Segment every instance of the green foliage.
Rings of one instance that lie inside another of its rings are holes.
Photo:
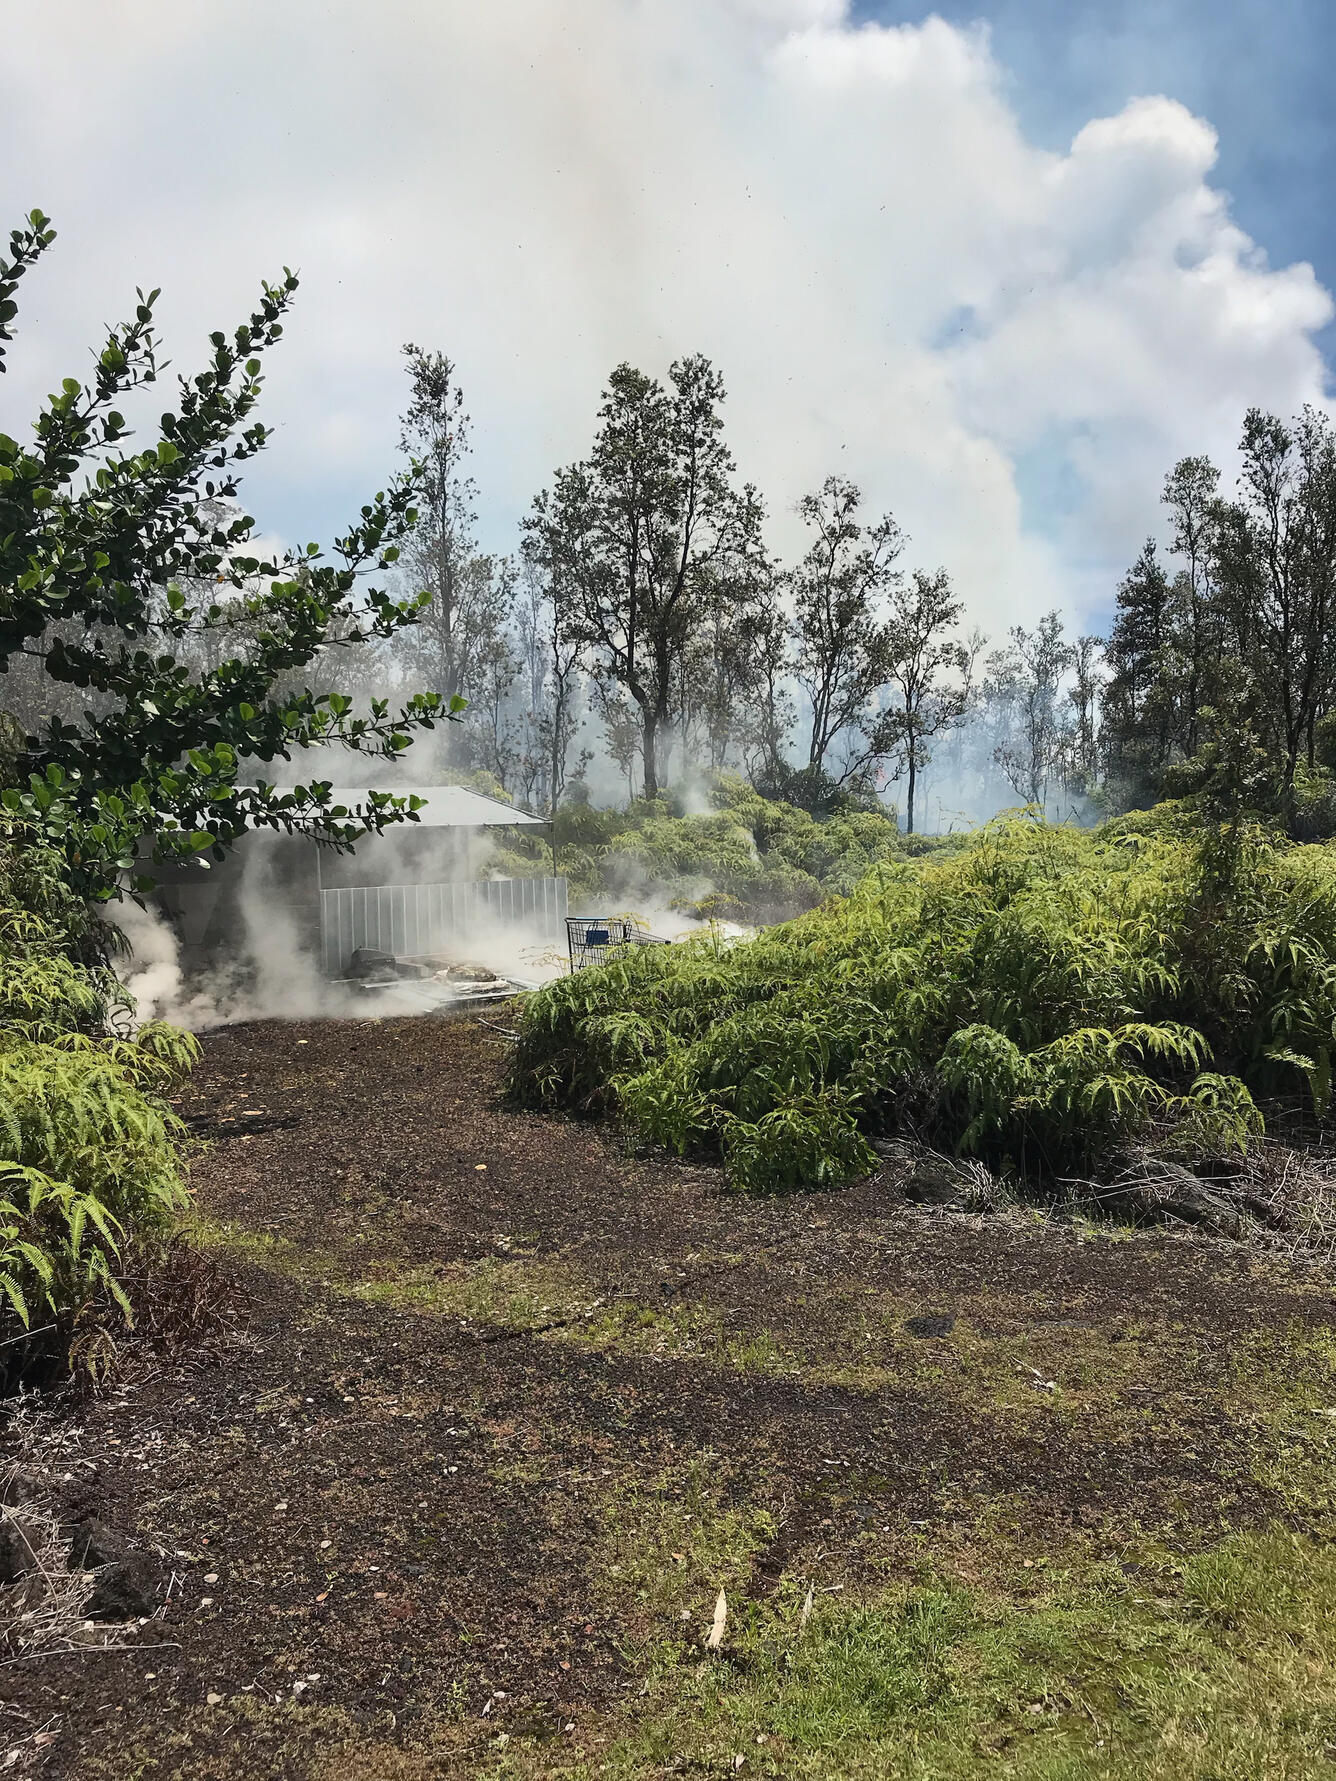
[[[38,658],[48,680],[76,689],[84,705],[77,724],[52,716],[11,755],[3,807],[60,843],[83,888],[105,895],[147,833],[160,854],[220,850],[254,825],[313,831],[338,844],[409,814],[402,801],[382,796],[353,812],[332,805],[326,781],[281,791],[255,780],[254,766],[330,740],[391,758],[408,746],[412,731],[458,715],[464,701],[435,692],[417,694],[395,713],[382,700],[355,714],[350,697],[305,689],[293,677],[327,649],[390,637],[417,620],[426,595],[399,601],[364,579],[390,570],[414,521],[420,465],[363,506],[358,522],[336,542],[330,561],[314,542],[268,558],[251,553],[255,522],[234,507],[239,468],[265,446],[270,431],[252,417],[262,388],[262,356],[279,341],[298,280],[288,271],[278,285],[264,284],[258,309],[230,335],[214,332],[206,369],[179,381],[175,406],[159,418],[160,437],[133,451],[121,403],[159,377],[154,293],[138,295],[134,319],[110,330],[87,385],[69,377],[39,411],[28,446],[0,432],[0,671],[22,658]],[[0,370],[19,283],[55,240],[47,218],[34,211],[0,257]],[[181,646],[204,638],[216,646],[217,666],[193,669]]]
[[[1328,416],[1308,407],[1290,423],[1253,407],[1240,430],[1237,494],[1227,498],[1216,465],[1201,455],[1181,459],[1166,478],[1162,497],[1170,515],[1173,564],[1167,572],[1151,540],[1120,586],[1106,658],[1111,671],[1102,703],[1106,790],[1115,806],[1196,792],[1218,804],[1236,803],[1281,814],[1295,839],[1332,833],[1330,788],[1317,784],[1317,767],[1330,765],[1333,664],[1329,643],[1331,570],[1336,544],[1336,436]]]
[[[823,819],[791,804],[772,801],[738,778],[723,775],[710,793],[715,810],[690,814],[675,810],[669,798],[634,800],[626,810],[601,809],[572,801],[561,808],[557,821],[558,861],[577,905],[634,908],[647,897],[696,917],[759,924],[788,919],[818,905],[830,893],[848,894],[877,862],[955,850],[961,838],[927,838],[900,834],[893,812],[846,807]],[[524,839],[511,851],[492,856],[492,866],[514,876],[551,871],[551,851],[544,839]]]
[[[1304,841],[1324,840],[1336,836],[1336,776],[1328,762],[1312,769],[1301,766],[1296,769],[1292,806],[1289,813],[1288,825],[1290,834],[1296,839]]]
[[[113,1306],[127,1319],[131,1310],[117,1275],[124,1244],[141,1244],[165,1228],[184,1201],[179,1146],[184,1130],[161,1099],[192,1063],[198,1049],[193,1038],[161,1023],[145,1023],[133,1037],[117,1036],[107,1024],[127,1012],[115,978],[98,960],[102,940],[85,906],[68,887],[59,855],[50,847],[28,844],[12,833],[0,845],[0,1301],[24,1329],[51,1320],[67,1343],[79,1343],[83,1328]]]
[[[676,1151],[721,1153],[734,1183],[754,1191],[847,1180],[869,1166],[868,1135],[909,1128],[1014,1172],[1043,1176],[1093,1168],[1122,1141],[1149,1137],[1168,1152],[1194,1160],[1246,1149],[1263,1128],[1255,1096],[1306,1093],[1326,1113],[1336,1017],[1336,864],[1325,849],[1277,844],[1255,827],[1241,827],[1225,886],[1211,837],[1185,809],[1164,808],[1093,831],[1001,819],[952,852],[876,864],[851,894],[736,946],[709,935],[670,948],[644,949],[550,985],[528,1003],[512,1081],[528,1104],[619,1111],[644,1139]]]
[[[1185,1558],[1138,1545],[1134,1563],[1080,1556],[1022,1571],[1027,1587],[1010,1591],[963,1582],[925,1562],[913,1580],[817,1594],[808,1606],[802,1580],[786,1578],[774,1594],[736,1604],[722,1658],[702,1663],[698,1645],[664,1635],[646,1645],[648,1682],[618,1741],[594,1762],[515,1759],[487,1772],[497,1777],[602,1775],[626,1781],[664,1773],[727,1774],[745,1750],[745,1771],[799,1781],[968,1781],[992,1772],[1019,1781],[1207,1781],[1268,1775],[1310,1781],[1330,1774],[1330,1690],[1336,1631],[1330,1604],[1336,1566],[1330,1545],[1275,1529],[1230,1535],[1214,1549]],[[688,1599],[696,1626],[709,1615],[709,1587],[742,1569],[747,1533],[755,1554],[764,1536],[716,1513],[712,1549],[693,1516],[673,1553],[662,1541],[635,1553],[622,1572],[652,1606],[685,1574],[710,1579]]]
[[[812,1186],[836,1185],[869,1172],[875,1156],[858,1128],[850,1100],[830,1089],[823,1093],[795,1098],[773,1108],[756,1121],[733,1120],[725,1127],[723,1139],[729,1177],[737,1188],[752,1193],[786,1192]]]

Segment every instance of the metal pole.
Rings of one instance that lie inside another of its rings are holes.
[[[329,946],[325,920],[325,909],[323,901],[323,873],[322,850],[320,842],[313,836],[312,841],[315,851],[315,862],[317,921],[320,949],[320,969],[325,976],[330,976],[329,959]],[[336,961],[335,971],[341,969],[341,961]]]

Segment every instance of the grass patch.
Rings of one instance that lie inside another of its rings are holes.
[[[1215,1357],[1210,1382],[1194,1380],[1197,1337],[1159,1322],[1132,1327],[1114,1344],[1105,1331],[1056,1327],[1038,1332],[1046,1353],[1066,1351],[1065,1374],[1115,1407],[1128,1382],[1150,1376],[1155,1398],[1092,1428],[1092,1439],[1135,1439],[1137,1420],[1151,1416],[1160,1435],[1173,1411],[1175,1379],[1187,1395],[1204,1390],[1254,1424],[1256,1464],[1305,1524],[1234,1534],[1195,1553],[1108,1523],[1081,1534],[1034,1526],[1032,1504],[991,1503],[975,1523],[896,1539],[855,1573],[815,1535],[791,1557],[777,1590],[763,1588],[760,1565],[777,1527],[763,1458],[699,1464],[678,1480],[614,1496],[595,1585],[627,1634],[626,1660],[643,1682],[633,1710],[585,1718],[564,1752],[514,1739],[479,1770],[499,1781],[744,1774],[828,1781],[967,1781],[984,1772],[1027,1781],[1307,1781],[1336,1774],[1336,1551],[1329,1544],[1336,1417],[1336,1338],[1303,1326],[1243,1339]],[[991,1337],[956,1326],[961,1395],[1006,1404],[1015,1353],[1034,1353],[1031,1338]],[[720,1588],[729,1599],[728,1633],[717,1657],[701,1644]],[[903,1352],[919,1380],[944,1361],[908,1337]],[[1063,1414],[1062,1399],[1035,1395],[1039,1414]]]
[[[667,1628],[673,1641],[696,1642],[709,1625],[719,1590],[739,1597],[752,1578],[755,1559],[775,1535],[771,1511],[757,1502],[755,1488],[733,1504],[724,1500],[709,1458],[694,1460],[680,1476],[613,1492],[606,1505],[607,1535],[592,1576],[603,1604],[627,1631],[627,1657],[633,1662],[656,1661]]]
[[[1240,1339],[1232,1355],[1227,1397],[1233,1415],[1253,1429],[1256,1454],[1253,1469],[1256,1480],[1274,1495],[1290,1520],[1299,1527],[1320,1533],[1328,1531],[1336,1518],[1336,1333],[1327,1327],[1292,1324],[1286,1331],[1256,1331]]]
[[[692,1597],[683,1636],[661,1638],[646,1649],[647,1693],[636,1709],[562,1758],[521,1746],[498,1752],[488,1775],[645,1778],[669,1774],[811,1777],[815,1781],[964,1781],[984,1773],[1042,1781],[1229,1781],[1236,1777],[1326,1778],[1336,1762],[1336,1553],[1303,1538],[1274,1532],[1234,1538],[1196,1558],[1148,1560],[1132,1576],[1111,1561],[1071,1574],[1044,1573],[1038,1591],[1024,1603],[939,1582],[902,1584],[856,1602],[818,1593],[805,1617],[805,1587],[795,1581],[763,1601],[736,1600],[721,1655],[707,1656],[697,1636],[703,1605]],[[703,1540],[677,1518],[663,1530],[687,1542],[692,1562],[708,1556],[719,1576],[738,1566],[747,1537],[717,1518]],[[650,1567],[643,1558],[627,1573],[639,1597],[664,1617],[680,1611],[673,1567]]]
[[[269,1272],[331,1289],[343,1296],[393,1309],[517,1329],[538,1328],[565,1317],[576,1316],[598,1302],[596,1293],[572,1271],[558,1264],[533,1259],[484,1257],[477,1262],[403,1267],[381,1260],[359,1267],[356,1251],[311,1249],[275,1234],[236,1224],[196,1220],[191,1227],[191,1238],[203,1248],[225,1253]]]

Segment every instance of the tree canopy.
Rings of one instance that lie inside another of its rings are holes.
[[[760,546],[761,505],[753,489],[735,487],[733,459],[722,437],[723,381],[708,360],[698,354],[672,365],[668,388],[625,363],[612,373],[599,410],[599,427],[590,456],[558,472],[552,488],[538,496],[526,529],[531,554],[566,592],[569,631],[588,652],[595,677],[629,698],[636,711],[645,794],[655,796],[664,773],[673,722],[681,715],[684,661],[696,634],[739,581],[751,581]]]

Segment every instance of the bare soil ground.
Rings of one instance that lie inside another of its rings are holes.
[[[976,1589],[1021,1588],[1065,1550],[1122,1563],[1137,1542],[1188,1554],[1241,1529],[1302,1525],[1271,1404],[1254,1382],[1327,1350],[1336,1314],[1330,1283],[1221,1240],[1098,1231],[1013,1208],[978,1218],[908,1206],[889,1171],[849,1191],[758,1202],[726,1195],[715,1171],[626,1155],[612,1132],[504,1107],[505,1012],[487,1019],[249,1024],[215,1032],[179,1109],[205,1142],[193,1172],[200,1231],[247,1304],[247,1339],[199,1359],[130,1352],[114,1386],[65,1410],[72,1446],[69,1514],[93,1513],[160,1561],[158,1611],[115,1650],[33,1657],[0,1669],[0,1743],[20,1749],[10,1773],[76,1778],[377,1777],[596,1772],[642,1709],[650,1650],[696,1654],[723,1582],[734,1615],[794,1588],[853,1599],[933,1567]],[[725,1772],[668,1753],[616,1773]],[[797,1772],[749,1746],[750,1772]],[[929,1337],[907,1324],[940,1317]]]

